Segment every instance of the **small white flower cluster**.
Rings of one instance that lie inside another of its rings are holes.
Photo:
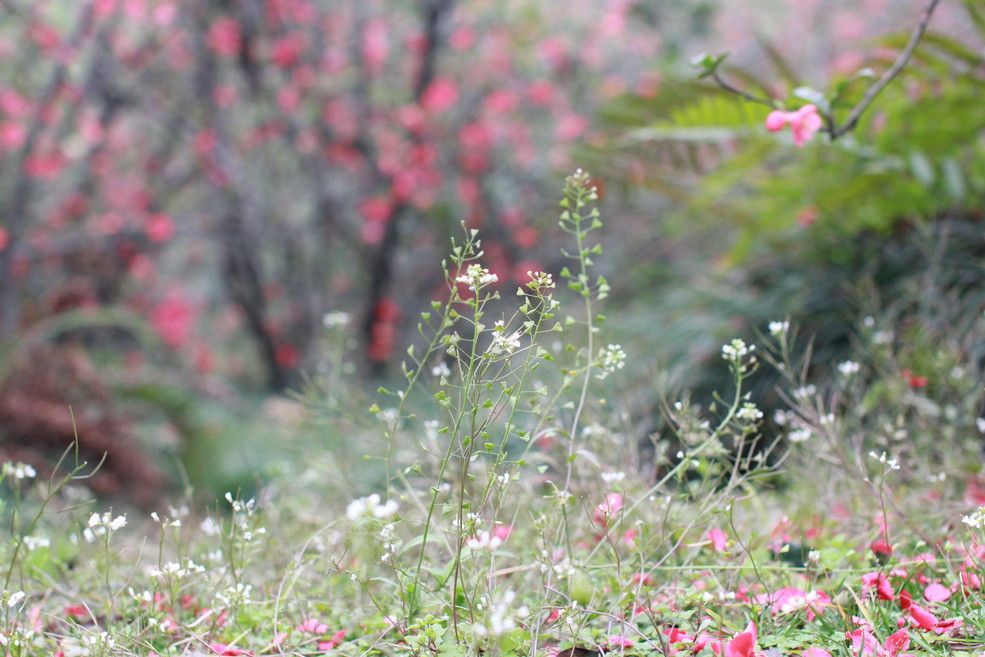
[[[181,523],[180,519],[166,516],[162,519],[157,512],[152,512],[150,515],[152,520],[156,523],[161,524],[165,527],[181,528]]]
[[[794,443],[798,443],[805,442],[810,439],[813,435],[812,431],[808,428],[802,427],[790,431],[787,436],[788,440]]]
[[[22,591],[18,591],[14,592],[4,591],[0,599],[3,599],[8,607],[12,608],[18,605],[27,595]]]
[[[741,373],[746,372],[748,366],[755,364],[756,358],[753,354],[756,348],[755,345],[747,345],[743,340],[736,338],[728,344],[723,345],[721,349],[722,357]]]
[[[432,375],[437,378],[447,378],[452,373],[447,363],[443,360],[437,362],[439,363],[432,368]]]
[[[389,500],[382,504],[380,495],[374,493],[366,497],[357,499],[349,503],[346,509],[347,516],[352,522],[364,516],[370,516],[379,519],[383,519],[391,517],[398,511],[399,507],[398,503],[394,500]]]
[[[985,418],[980,417],[976,419],[976,426],[979,432],[985,434]]]
[[[229,587],[225,591],[216,593],[216,599],[225,607],[231,607],[241,605],[248,606],[251,602],[252,585],[246,584],[241,582]]]
[[[607,376],[624,367],[627,356],[620,344],[609,344],[599,352],[599,364],[602,371],[598,376],[599,379],[603,379]]]
[[[750,423],[755,423],[762,419],[764,416],[763,412],[757,407],[755,403],[749,402],[745,402],[741,408],[736,413],[736,417],[741,420],[744,420]]]
[[[200,531],[207,536],[212,537],[218,536],[221,531],[221,526],[210,516],[204,519],[199,525]]]
[[[106,631],[82,635],[81,640],[70,637],[63,639],[60,645],[61,651],[65,657],[87,657],[91,655],[99,655],[108,654],[116,645],[115,641]]]
[[[899,470],[901,466],[895,457],[889,457],[885,451],[878,453],[874,450],[869,453],[870,457],[885,465],[888,471]]]
[[[351,320],[351,316],[349,313],[340,311],[326,313],[323,317],[323,326],[328,329],[347,326]]]
[[[542,572],[547,573],[551,571],[559,578],[565,578],[569,577],[575,573],[576,569],[574,565],[568,557],[556,553],[552,556],[547,550],[542,550],[541,555],[542,559],[539,567]]]
[[[498,601],[493,604],[489,610],[488,625],[477,623],[473,625],[473,630],[476,636],[500,636],[516,628],[515,618],[528,616],[529,610],[525,607],[521,607],[513,612],[512,605],[516,598],[516,592],[507,589]]]
[[[492,339],[487,351],[488,356],[511,355],[521,348],[521,344],[520,339],[522,334],[522,330],[517,330],[511,333],[507,333],[503,320],[497,320],[494,327]]]
[[[736,596],[735,592],[729,591],[719,590],[715,593],[705,590],[700,593],[700,599],[706,604],[714,601],[721,602],[727,602],[735,600]]]
[[[474,292],[484,286],[498,281],[498,276],[492,273],[478,264],[470,264],[467,268],[465,273],[460,275],[455,278],[456,282],[468,285],[468,289]]]
[[[88,519],[87,527],[83,531],[83,537],[89,543],[94,542],[96,538],[110,534],[126,526],[127,522],[125,515],[119,515],[114,518],[110,512],[106,512],[102,514],[94,513]]]
[[[623,481],[626,476],[625,472],[619,471],[615,471],[613,472],[605,472],[601,473],[601,477],[604,483],[609,484],[617,483]]]
[[[808,384],[807,385],[799,387],[793,391],[794,398],[798,400],[803,400],[813,396],[817,393],[816,385]]]
[[[872,340],[873,344],[879,345],[883,345],[890,344],[893,340],[893,336],[892,332],[885,330],[880,330],[873,333]]]
[[[237,498],[233,497],[232,493],[226,492],[224,497],[231,507],[234,513],[244,513],[249,516],[252,516],[256,510],[256,504],[255,499],[251,498],[245,502]]]
[[[475,551],[481,551],[483,550],[494,551],[504,543],[501,538],[487,531],[481,531],[466,540],[466,546]]]
[[[384,549],[384,553],[381,557],[382,562],[388,562],[393,554],[395,554],[400,545],[400,541],[395,532],[396,526],[394,523],[387,523],[380,529],[380,538]]]
[[[2,476],[6,477],[10,476],[17,480],[34,479],[37,475],[35,468],[28,464],[5,462],[2,466]]]
[[[837,368],[840,374],[845,378],[849,378],[860,371],[860,364],[854,361],[846,360],[838,365]]]
[[[50,547],[50,540],[46,537],[42,536],[26,535],[23,539],[23,544],[29,551],[33,551],[37,549]]]
[[[962,522],[972,528],[981,529],[985,528],[985,506],[980,506],[975,511],[968,515],[962,516]]]
[[[155,567],[148,568],[148,575],[153,578],[172,579],[181,579],[190,574],[197,573],[203,573],[206,569],[202,566],[195,563],[190,559],[186,559],[184,565],[178,562],[168,562],[159,568]]]
[[[778,338],[782,338],[788,334],[790,326],[789,321],[783,320],[785,321],[771,321],[768,326],[768,329],[771,336]]]
[[[526,286],[535,292],[544,289],[552,289],[556,286],[551,274],[540,271],[533,272],[528,270],[527,274],[530,279]]]

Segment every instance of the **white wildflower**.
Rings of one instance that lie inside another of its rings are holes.
[[[328,329],[347,326],[351,320],[351,316],[349,313],[340,311],[326,313],[323,317],[323,325]]]
[[[601,473],[601,478],[606,484],[610,484],[620,482],[624,480],[626,476],[625,472],[619,471],[614,472],[605,472]]]
[[[470,264],[467,268],[465,273],[456,277],[456,282],[466,284],[471,291],[475,291],[484,286],[498,281],[498,276],[492,273],[478,264]]]
[[[603,379],[607,376],[624,367],[627,356],[620,344],[609,344],[599,352],[599,364],[602,371],[597,377]]]
[[[92,542],[98,537],[104,536],[113,533],[126,526],[127,522],[125,514],[114,517],[109,511],[102,514],[96,513],[92,513],[88,520],[87,525],[83,532],[84,539],[88,542]]]
[[[37,472],[31,465],[18,462],[19,463],[4,462],[2,468],[2,476],[11,476],[15,479],[19,480],[32,479],[37,476]]]
[[[438,362],[439,363],[432,368],[432,375],[437,378],[445,378],[450,376],[451,372],[450,368],[446,362],[442,360]]]
[[[741,420],[745,420],[749,422],[757,422],[763,418],[763,412],[757,407],[755,403],[745,402],[742,407],[742,408],[737,411],[736,417]]]
[[[793,391],[794,398],[799,400],[803,400],[816,394],[817,390],[813,384],[808,384],[798,388]]]
[[[517,330],[512,333],[507,334],[503,320],[498,320],[494,326],[492,340],[486,353],[491,356],[506,355],[511,355],[521,348],[520,338],[522,334],[521,330]]]
[[[28,535],[23,537],[23,543],[30,552],[40,548],[46,548],[50,546],[50,541],[47,537]]]
[[[799,428],[793,430],[788,434],[788,438],[791,442],[798,443],[808,441],[812,436],[812,432],[807,428]]]
[[[722,356],[725,360],[732,361],[738,361],[755,350],[755,345],[747,345],[742,339],[733,339],[730,343],[722,346]]]
[[[970,514],[962,517],[962,522],[972,528],[980,529],[985,528],[985,506],[981,506]]]
[[[522,615],[527,610],[522,607],[515,612],[511,609],[516,597],[515,591],[507,590],[498,601],[491,605],[488,618],[488,626],[477,623],[473,626],[473,630],[477,636],[500,636],[516,628],[515,615]]]
[[[354,521],[364,516],[370,516],[380,519],[385,519],[395,514],[399,507],[398,503],[394,500],[389,500],[382,504],[380,496],[374,493],[366,497],[353,500],[347,507],[346,512],[347,516],[350,520]]]
[[[771,321],[768,326],[769,334],[780,339],[788,333],[790,325],[789,321]]]
[[[848,378],[860,371],[860,364],[854,361],[848,360],[841,363],[837,366],[838,370],[843,377]]]
[[[901,466],[895,457],[889,457],[885,451],[878,453],[873,450],[869,454],[870,457],[885,465],[889,471],[894,470],[899,470]]]
[[[536,291],[544,289],[550,289],[555,288],[555,283],[550,273],[539,271],[528,271],[527,274],[530,279],[527,285],[531,290]]]

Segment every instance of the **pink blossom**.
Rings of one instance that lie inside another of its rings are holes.
[[[728,547],[726,534],[721,529],[716,527],[711,529],[705,534],[705,538],[709,540],[711,543],[713,550],[720,553],[727,551]]]
[[[161,243],[169,241],[174,236],[174,224],[171,218],[166,214],[162,213],[158,213],[148,217],[145,223],[145,231],[149,240],[156,243]]]
[[[209,649],[215,654],[224,657],[235,657],[252,656],[254,652],[247,650],[241,649],[225,644],[217,642],[209,643]]]
[[[324,651],[332,650],[340,645],[344,640],[348,630],[340,630],[328,641],[322,641],[318,642],[317,646],[319,650]]]
[[[424,109],[430,113],[435,114],[439,114],[448,110],[458,102],[459,94],[457,84],[452,80],[448,78],[436,78],[425,91],[421,100],[421,104]]]
[[[502,542],[506,542],[512,533],[513,529],[513,525],[498,525],[494,526],[492,533],[494,537],[498,539]]]
[[[911,604],[909,608],[910,621],[921,629],[928,631],[932,631],[936,628],[938,621],[936,617],[928,611],[915,604]]]
[[[606,647],[611,650],[613,649],[626,648],[632,648],[634,644],[630,639],[622,635],[612,635],[607,638]]]
[[[941,635],[953,635],[963,624],[963,620],[956,618],[952,618],[939,621],[934,628],[934,633]]]
[[[744,631],[739,633],[724,646],[724,657],[754,657],[756,648],[757,637],[755,624],[751,622]]]
[[[766,129],[770,132],[778,132],[784,128],[787,122],[787,117],[785,112],[779,110],[775,110],[768,115],[765,124]]]
[[[875,588],[878,598],[882,600],[891,600],[895,597],[892,586],[884,573],[880,571],[867,573],[861,577],[863,592],[869,591]]]
[[[832,657],[829,652],[821,648],[815,647],[810,647],[806,649],[801,653],[801,657]]]
[[[897,657],[900,653],[904,651],[909,647],[910,641],[909,634],[904,628],[888,636],[884,643],[884,650],[887,657]]]
[[[151,323],[162,339],[169,347],[176,348],[183,346],[188,341],[194,319],[194,313],[192,305],[182,296],[175,292],[168,294],[165,298],[153,311],[151,317]]]
[[[773,615],[784,613],[790,613],[801,610],[806,610],[807,619],[812,621],[817,613],[821,613],[831,602],[830,597],[822,591],[804,591],[791,587],[783,587],[770,594],[761,594],[754,599],[756,603],[762,605],[771,605]]]
[[[222,56],[229,57],[236,56],[239,52],[241,44],[241,34],[238,22],[234,19],[230,17],[222,17],[213,22],[208,31],[207,40],[208,45],[213,51]]]
[[[8,151],[12,151],[21,147],[25,141],[27,136],[27,130],[22,124],[9,121],[0,124],[0,149]]]
[[[881,647],[869,628],[862,627],[846,634],[846,638],[850,640],[852,654],[856,657],[877,657],[878,653],[881,652]]]
[[[823,121],[816,108],[813,104],[808,104],[794,111],[788,112],[776,110],[768,115],[765,122],[766,129],[771,132],[778,132],[789,124],[795,145],[801,147],[813,138],[813,136],[823,127]]]
[[[939,583],[934,582],[930,584],[925,588],[923,596],[928,602],[939,602],[947,600],[951,595],[951,591]]]
[[[606,528],[610,519],[619,514],[623,507],[623,496],[619,493],[611,492],[606,494],[605,500],[596,507],[593,515],[593,519],[596,524]]]
[[[385,21],[379,18],[375,18],[366,22],[362,37],[362,53],[363,59],[370,75],[376,75],[381,72],[388,57],[390,51],[388,26]]]
[[[313,618],[307,619],[298,626],[298,631],[314,634],[325,634],[329,629],[327,625]]]

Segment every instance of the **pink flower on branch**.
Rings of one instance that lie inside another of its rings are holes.
[[[823,120],[817,110],[816,105],[808,104],[795,111],[789,111],[775,110],[768,115],[765,122],[766,129],[770,132],[779,132],[789,125],[796,146],[801,147],[811,140],[814,136],[823,126]]]

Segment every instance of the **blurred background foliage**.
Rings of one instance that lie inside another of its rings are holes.
[[[625,376],[617,400],[627,408],[639,443],[657,431],[660,399],[688,392],[700,404],[725,383],[718,353],[722,341],[738,335],[752,339],[772,320],[790,318],[815,357],[813,376],[823,377],[860,348],[867,318],[909,345],[890,366],[934,379],[954,354],[985,356],[976,323],[985,308],[985,235],[983,231],[985,3],[944,2],[913,59],[848,136],[828,144],[821,134],[802,150],[762,127],[768,111],[698,79],[687,61],[701,51],[731,51],[722,71],[737,85],[791,107],[804,103],[806,85],[816,86],[837,116],[852,105],[903,46],[922,6],[910,1],[886,12],[886,2],[571,2],[444,0],[339,3],[302,0],[7,2],[0,4],[1,143],[0,308],[3,312],[0,456],[42,465],[77,434],[92,459],[111,454],[93,488],[146,503],[166,488],[190,487],[210,495],[247,488],[316,449],[332,451],[330,467],[353,479],[372,472],[356,446],[372,425],[360,414],[371,402],[352,382],[388,380],[413,334],[414,318],[440,290],[439,260],[460,218],[483,231],[488,263],[509,291],[528,269],[559,270],[555,199],[561,176],[576,165],[591,171],[602,192],[606,254],[598,264],[612,284],[609,329],[639,366]],[[754,394],[778,404],[774,379],[762,376]],[[349,328],[322,326],[324,314],[347,311]]]

